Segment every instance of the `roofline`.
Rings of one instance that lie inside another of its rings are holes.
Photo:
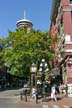
[[[27,22],[32,24],[33,25],[31,21],[23,19],[22,20],[18,20],[16,23],[16,24],[22,22]]]

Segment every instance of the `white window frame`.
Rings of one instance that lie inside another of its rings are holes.
[[[70,34],[66,34],[65,37],[65,42],[71,42],[71,38]]]

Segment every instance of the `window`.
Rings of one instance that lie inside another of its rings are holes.
[[[70,34],[66,34],[65,37],[65,42],[70,42],[71,40]]]
[[[70,0],[70,4],[72,4],[72,0]]]

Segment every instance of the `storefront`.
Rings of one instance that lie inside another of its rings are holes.
[[[68,96],[70,97],[71,96],[72,98],[72,56],[67,56],[62,62],[60,65],[62,72],[62,77],[63,83],[68,85]]]

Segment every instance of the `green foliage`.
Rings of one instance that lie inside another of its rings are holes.
[[[51,46],[52,46],[53,43],[49,32],[42,32],[38,30],[36,30],[38,31],[34,30],[28,33],[26,31],[26,27],[24,31],[24,29],[22,30],[23,29],[19,30],[21,29],[16,30],[16,32],[13,32],[9,31],[9,34],[7,38],[3,39],[0,40],[1,44],[2,42],[4,46],[4,49],[0,52],[0,56],[1,56],[3,62],[2,65],[4,65],[8,67],[9,67],[9,72],[12,74],[19,76],[28,76],[30,73],[30,64],[33,62],[37,63],[36,62],[39,64],[42,58],[43,58],[47,59],[45,60],[48,61],[49,67],[50,69],[50,66],[49,61],[53,59],[54,57],[54,52]]]

